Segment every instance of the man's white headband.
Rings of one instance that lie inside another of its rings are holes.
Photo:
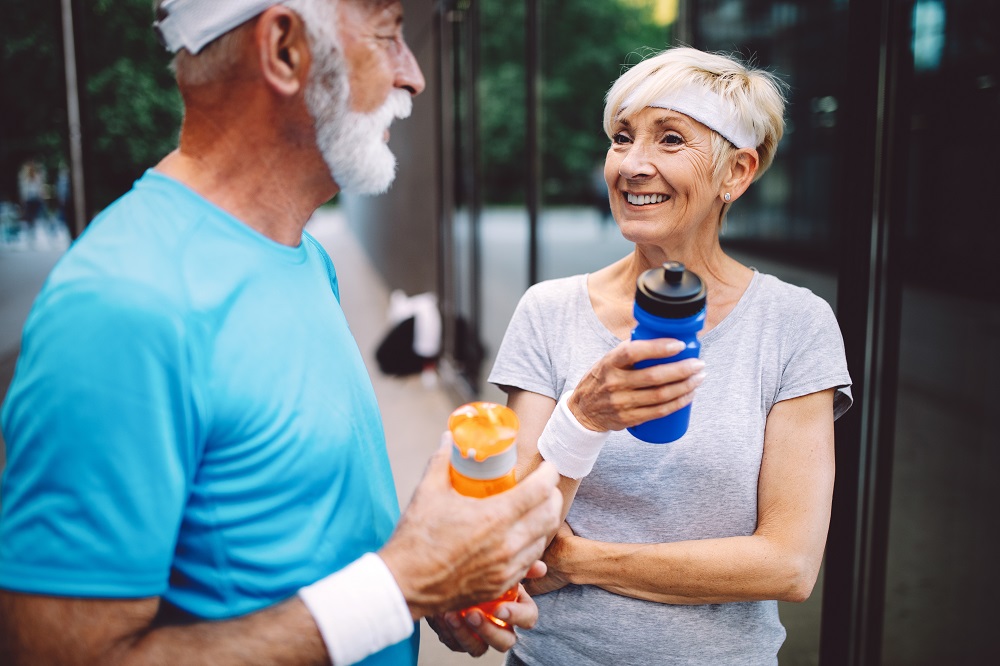
[[[701,86],[691,85],[665,95],[651,102],[647,106],[657,108],[669,109],[688,116],[715,131],[739,148],[757,148],[763,138],[751,127],[746,127],[739,119],[735,106],[718,94]],[[622,109],[631,104],[635,97],[634,91],[622,105]]]
[[[160,6],[160,12],[154,27],[167,50],[174,53],[185,47],[192,55],[198,53],[202,48],[215,39],[259,14],[269,7],[280,4],[282,0],[165,0]]]

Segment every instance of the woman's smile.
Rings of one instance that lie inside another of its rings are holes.
[[[640,193],[624,192],[625,198],[628,203],[634,206],[645,206],[662,203],[670,198],[669,195],[661,194],[644,194]]]

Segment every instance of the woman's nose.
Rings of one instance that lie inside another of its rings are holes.
[[[619,174],[626,179],[639,179],[649,177],[653,175],[655,171],[651,161],[649,151],[645,144],[641,143],[633,143],[621,163],[619,170]]]

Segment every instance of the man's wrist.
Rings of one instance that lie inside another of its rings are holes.
[[[299,590],[298,595],[314,619],[335,666],[346,666],[410,637],[415,629],[408,605],[393,575],[381,558],[376,553],[368,553],[343,569]]]

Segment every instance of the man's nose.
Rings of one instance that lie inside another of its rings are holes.
[[[413,95],[418,95],[425,89],[426,83],[423,75],[414,55],[410,49],[408,44],[404,40],[402,51],[399,56],[399,64],[397,68],[396,77],[394,84],[396,87],[408,90]]]

